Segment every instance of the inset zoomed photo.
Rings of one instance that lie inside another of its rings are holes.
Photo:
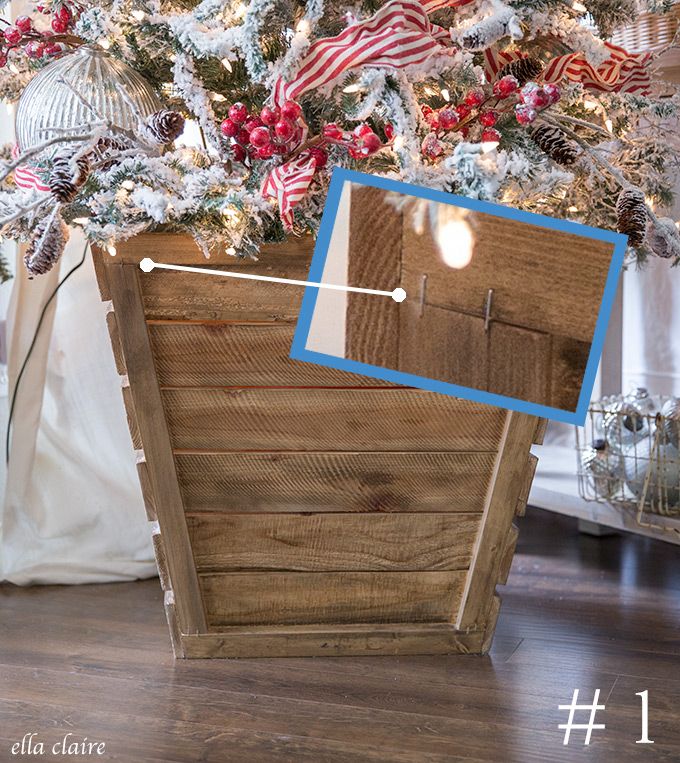
[[[380,294],[324,289],[307,289],[291,356],[411,386],[421,387],[574,423],[582,423],[592,388],[627,239],[620,234],[351,172],[336,170],[315,254],[310,281],[384,291]],[[407,294],[401,302],[388,294],[400,286]]]

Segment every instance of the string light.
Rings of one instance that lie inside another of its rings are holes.
[[[485,141],[481,143],[481,149],[483,154],[489,153],[491,151],[496,149],[498,145],[498,141]]]
[[[311,29],[310,25],[309,20],[302,18],[296,27],[296,32],[305,36],[309,36]]]
[[[103,37],[98,40],[97,39],[97,43],[102,49],[107,50],[111,47],[111,44],[108,38]]]
[[[463,220],[450,220],[437,227],[436,238],[443,261],[448,266],[455,269],[462,269],[471,263],[473,249],[473,238],[471,229],[468,223]]]
[[[77,225],[83,226],[87,224],[89,218],[85,217],[76,217],[78,218],[73,218],[72,222]]]
[[[116,247],[112,244],[110,244],[106,246],[106,250],[109,255],[111,256],[115,256],[117,255],[117,251]]]
[[[610,134],[613,134],[613,123],[611,119],[606,119],[605,122],[605,126],[607,130]]]
[[[586,13],[587,11],[587,7],[582,3],[577,0],[575,0],[572,4],[572,9],[577,12],[580,13]]]
[[[122,188],[123,188],[129,191],[133,190],[135,186],[133,181],[128,179],[129,180],[124,180],[121,184]]]
[[[11,72],[15,74],[19,74],[21,72],[18,68],[14,63],[10,63],[8,67]]]
[[[343,92],[348,94],[351,93],[355,93],[357,92],[361,89],[359,84],[358,83],[354,83],[347,86],[343,89]]]
[[[141,10],[134,10],[130,13],[136,20],[141,22],[146,16],[145,12]]]
[[[403,148],[404,144],[404,140],[403,136],[399,135],[397,136],[396,136],[394,140],[393,145],[394,150],[399,150]]]
[[[231,63],[229,59],[225,58],[221,59],[221,63],[226,70],[232,73],[233,69],[233,68]]]
[[[578,212],[579,211],[577,207],[575,206],[570,206],[568,209],[569,212],[574,213]]]
[[[444,87],[441,91],[442,98],[447,102],[451,101],[450,100],[450,94],[448,89]]]
[[[232,256],[236,255],[236,249],[232,246],[230,246],[225,250],[228,255]]]

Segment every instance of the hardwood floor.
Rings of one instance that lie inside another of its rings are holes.
[[[573,520],[530,509],[521,524],[518,551],[506,589],[491,656],[339,658],[172,662],[158,581],[77,587],[0,588],[0,760],[96,760],[133,762],[238,761],[382,761],[393,763],[460,761],[526,762],[680,760],[680,567],[677,547],[630,535],[596,539],[578,534]],[[590,747],[583,746],[584,732],[576,729],[567,748],[557,726],[568,718],[556,705],[569,703],[575,688],[580,689],[580,702],[590,702],[596,688],[605,707],[595,718],[607,728],[593,731]],[[70,733],[69,741],[105,742],[104,755],[52,756],[51,747]],[[12,755],[11,747],[32,731],[45,746],[45,755]],[[656,744],[640,746],[640,691],[649,690],[649,736]]]

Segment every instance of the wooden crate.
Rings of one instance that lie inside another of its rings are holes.
[[[436,394],[392,385],[287,358],[303,290],[284,285],[165,270],[142,273],[137,264],[148,255],[158,262],[219,267],[299,279],[307,278],[312,245],[307,239],[266,247],[258,263],[225,257],[205,263],[190,237],[148,233],[120,245],[115,258],[97,249],[93,253],[124,397],[155,546],[175,654],[179,657],[208,657],[485,652],[490,645],[500,604],[494,590],[508,575],[516,538],[513,517],[523,511],[536,462],[528,448],[540,439],[543,420]]]

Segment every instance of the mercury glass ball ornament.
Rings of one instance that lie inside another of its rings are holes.
[[[659,442],[652,453],[654,438],[649,438],[626,448],[623,454],[623,465],[626,484],[636,498],[641,498],[647,473],[650,469],[650,478],[645,501],[646,505],[654,504],[666,508],[676,507],[680,502],[680,452],[672,445]]]
[[[590,447],[585,448],[581,456],[582,467],[587,479],[597,498],[610,499],[618,493],[622,486],[623,473],[621,455],[609,447],[605,439],[595,439]]]
[[[665,443],[669,443],[676,448],[680,448],[680,398],[673,398],[667,399],[661,410],[662,419],[660,425],[662,428],[662,438]]]
[[[649,436],[649,421],[636,405],[626,400],[609,403],[605,408],[603,419],[605,437],[610,448],[621,451],[632,444],[640,442]]]
[[[136,71],[101,48],[85,45],[68,55],[63,56],[37,73],[22,92],[16,112],[16,138],[19,149],[23,151],[58,135],[60,129],[84,127],[97,120],[97,116],[74,94],[78,93],[103,118],[120,128],[137,131],[137,119],[131,101],[144,119],[161,108],[161,102],[150,84]]]

